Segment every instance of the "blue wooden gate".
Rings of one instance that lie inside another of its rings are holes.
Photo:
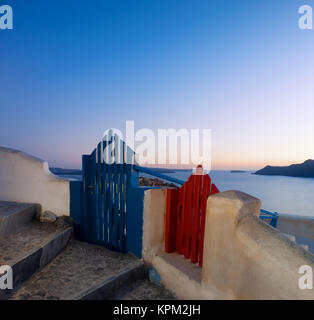
[[[95,150],[89,155],[83,155],[82,160],[83,182],[71,182],[71,215],[75,221],[75,237],[80,240],[96,244],[102,245],[108,248],[122,252],[133,252],[136,256],[141,257],[142,243],[143,207],[144,191],[150,188],[142,187],[138,187],[138,172],[134,169],[134,165],[126,163],[126,159],[133,151],[126,147],[124,142],[120,139],[121,154],[118,159],[116,154],[106,155],[120,161],[109,164],[103,161],[105,157],[104,152],[107,144],[103,141],[99,143]],[[108,143],[115,143],[119,140],[113,137]]]
[[[119,137],[112,135],[104,141],[101,141],[91,154],[82,156],[82,165],[83,177],[82,181],[72,181],[70,184],[70,211],[75,223],[74,227],[75,237],[79,240],[96,244],[102,245],[108,248],[122,252],[133,252],[137,257],[141,258],[142,252],[143,210],[144,194],[145,190],[157,187],[138,187],[138,181],[139,171],[181,185],[185,182],[180,180],[149,169],[138,166],[135,161],[135,154]],[[114,146],[114,148],[105,148]]]

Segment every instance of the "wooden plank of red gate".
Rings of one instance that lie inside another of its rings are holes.
[[[192,229],[191,238],[191,261],[192,263],[196,263],[198,259],[198,246],[199,242],[200,224],[200,196],[201,192],[202,182],[203,175],[199,174],[195,176],[195,184],[194,197],[194,201],[193,218],[192,216],[193,222],[191,228]]]
[[[177,203],[179,191],[179,189],[167,189],[166,198],[166,214],[165,235],[165,252],[170,253],[175,252],[176,250],[176,235],[177,213]]]
[[[184,254],[183,240],[184,242],[184,220],[185,204],[185,200],[186,188],[187,184],[185,182],[184,184],[180,189],[178,193],[177,217],[176,226],[176,252],[180,254]]]
[[[202,266],[203,258],[204,238],[205,227],[206,215],[206,211],[207,199],[209,195],[210,191],[211,180],[209,176],[205,174],[203,181],[203,188],[201,198],[201,228],[200,233],[199,248],[198,253],[199,251],[199,265]]]
[[[191,232],[192,220],[193,198],[195,183],[195,175],[191,175],[188,181],[186,193],[186,205],[184,217],[184,255],[186,259],[189,259],[191,254]]]
[[[172,190],[168,189],[166,191],[166,201],[165,220],[165,251],[166,253],[170,253],[169,251],[169,247],[172,245],[168,242],[170,241],[170,236],[171,236],[169,232],[170,231],[171,217],[171,209],[170,211],[171,205],[171,191]]]

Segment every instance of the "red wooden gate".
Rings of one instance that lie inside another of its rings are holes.
[[[198,167],[197,174],[192,174],[180,189],[167,189],[166,219],[165,234],[165,250],[167,253],[176,252],[183,255],[187,259],[191,259],[192,263],[198,263],[202,267],[204,235],[206,212],[206,205],[208,196],[219,192],[218,188],[211,181],[209,175],[203,173],[202,167]]]

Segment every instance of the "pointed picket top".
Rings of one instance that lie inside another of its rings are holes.
[[[104,134],[103,138],[96,149],[96,161],[100,160],[101,163],[105,163],[110,165],[115,163],[116,164],[137,164],[135,151],[131,149],[121,137],[120,134],[111,129]],[[99,152],[102,154],[98,155],[98,153]]]

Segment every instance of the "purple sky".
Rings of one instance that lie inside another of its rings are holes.
[[[155,1],[140,0],[136,1],[117,0],[89,1],[34,0],[20,1],[7,0],[14,10],[14,30],[0,30],[0,145],[18,149],[47,160],[52,166],[80,168],[82,154],[91,152],[106,129],[112,127],[124,130],[125,120],[134,120],[136,129],[147,128],[187,128],[212,129],[213,169],[256,169],[267,165],[284,165],[303,161],[314,157],[314,31],[298,29],[298,7],[306,3],[296,0],[276,0],[252,1],[248,0],[210,1],[165,0]]]

